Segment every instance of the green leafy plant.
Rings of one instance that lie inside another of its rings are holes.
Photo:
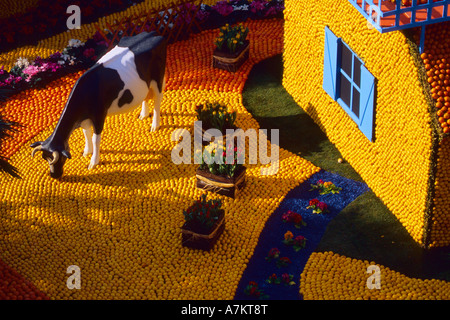
[[[243,167],[243,161],[237,161],[243,157],[243,152],[240,148],[234,147],[232,143],[227,143],[226,149],[224,146],[225,142],[222,141],[222,143],[218,143],[214,142],[205,147],[202,154],[196,154],[196,158],[201,155],[201,160],[200,169],[211,173],[215,175],[220,175],[228,177],[234,177],[237,172]]]
[[[282,284],[286,286],[290,286],[295,285],[295,282],[293,280],[293,276],[292,274],[284,273],[279,278],[274,272],[267,280],[266,278],[266,283],[271,284],[275,284],[277,285]]]
[[[196,106],[197,119],[202,122],[202,126],[208,129],[213,128],[220,130],[222,134],[226,134],[226,129],[235,129],[235,125],[234,125],[237,115],[236,111],[232,112],[229,112],[226,105],[215,102],[214,103],[209,102]]]
[[[311,212],[318,214],[325,213],[329,212],[327,204],[318,200],[319,199],[313,199],[309,201],[309,206],[305,207],[308,209],[312,209],[313,211]]]
[[[279,269],[280,268],[288,266],[291,262],[292,263],[290,259],[287,257],[282,257],[278,259],[277,258],[276,265]]]
[[[263,293],[265,292],[257,286],[259,285],[254,281],[250,281],[249,283],[244,290],[244,292],[246,295],[255,297],[259,299],[265,299],[269,298],[269,296]]]
[[[317,180],[319,181],[315,184],[311,184],[311,187],[310,191],[317,190],[319,190],[319,194],[322,195],[328,194],[330,193],[334,194],[338,193],[343,189],[339,187],[338,187],[333,183],[330,181],[325,182],[322,180]]]
[[[231,53],[235,53],[238,50],[243,46],[246,39],[249,31],[247,27],[244,27],[242,23],[234,26],[231,26],[228,24],[220,28],[219,36],[215,39],[215,44],[218,50]]]
[[[222,211],[221,207],[223,202],[219,199],[211,199],[207,200],[205,193],[199,199],[186,210],[183,211],[184,216],[185,220],[185,226],[191,230],[201,233],[208,233],[213,228],[214,224],[218,221]]]
[[[278,249],[279,248],[271,248],[267,256],[266,255],[265,260],[269,262],[273,260],[275,260],[279,258],[280,252]]]
[[[294,238],[293,234],[291,231],[287,231],[284,236],[284,238],[283,243],[288,246],[292,246],[296,252],[302,249],[306,246],[306,238],[300,235]]]

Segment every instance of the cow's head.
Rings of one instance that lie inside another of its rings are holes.
[[[38,151],[42,151],[42,158],[47,161],[48,161],[50,169],[50,177],[57,179],[61,177],[63,173],[63,167],[65,162],[67,158],[71,158],[70,152],[63,148],[60,148],[61,150],[55,148],[51,148],[46,142],[39,141],[30,145],[33,149],[32,154],[32,158]]]

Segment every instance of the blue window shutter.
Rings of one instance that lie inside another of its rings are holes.
[[[375,79],[373,75],[361,64],[361,81],[360,104],[360,119],[359,128],[366,136],[370,141],[373,141],[374,125],[374,111],[376,92],[375,83]]]
[[[337,93],[338,86],[337,85],[338,76],[337,75],[339,66],[338,64],[339,42],[339,38],[335,36],[326,25],[325,30],[324,60],[323,81],[323,88],[335,101],[338,98]]]

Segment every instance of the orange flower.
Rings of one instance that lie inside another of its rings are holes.
[[[284,239],[287,241],[291,240],[293,237],[293,233],[291,231],[287,231],[284,235]]]

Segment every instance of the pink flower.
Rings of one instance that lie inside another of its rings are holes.
[[[35,76],[40,71],[38,67],[34,65],[30,65],[24,69],[23,72],[25,74],[26,74],[31,77]]]
[[[95,50],[92,48],[88,48],[83,51],[83,55],[87,58],[91,58],[93,60],[97,59],[96,58],[95,54]]]
[[[327,209],[327,205],[323,202],[319,202],[317,205],[319,209],[323,211]]]

